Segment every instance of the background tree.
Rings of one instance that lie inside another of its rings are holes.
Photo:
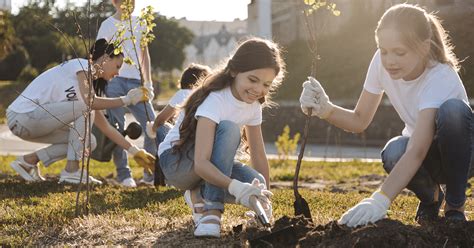
[[[182,69],[182,65],[186,57],[184,48],[191,43],[194,37],[193,33],[188,29],[179,25],[177,21],[173,19],[169,19],[160,15],[155,16],[156,29],[155,34],[156,38],[149,46],[152,66],[163,71],[170,71],[174,69]]]
[[[1,10],[0,11],[0,60],[4,58],[12,51],[17,39],[15,36],[15,31],[10,20],[10,14]]]

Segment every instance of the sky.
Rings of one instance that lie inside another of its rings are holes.
[[[212,21],[212,20],[221,21],[231,21],[237,18],[242,20],[247,18],[247,5],[251,0],[136,0],[136,12],[147,5],[152,5],[156,11],[165,16],[180,18],[185,17],[189,20]],[[20,7],[28,3],[28,0],[12,0],[12,13],[17,14]],[[84,5],[88,0],[68,0],[76,5]],[[67,0],[57,0],[58,7],[64,6]],[[90,0],[94,2],[98,2],[98,0]]]

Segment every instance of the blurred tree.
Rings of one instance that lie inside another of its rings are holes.
[[[14,50],[9,53],[10,54],[0,61],[0,80],[15,80],[19,75],[23,68],[26,67],[29,62],[29,56],[27,50],[23,46],[19,45],[15,45]]]
[[[185,55],[184,48],[192,42],[194,36],[190,30],[184,27],[179,26],[178,22],[160,15],[155,16],[156,27],[154,32],[156,37],[149,46],[152,66],[156,68],[157,67],[161,70],[166,71],[170,71],[174,69],[182,69],[182,65],[185,59]]]
[[[15,36],[15,31],[10,20],[11,18],[10,14],[7,12],[0,10],[0,60],[4,58],[13,50],[14,46],[17,41],[17,39]]]

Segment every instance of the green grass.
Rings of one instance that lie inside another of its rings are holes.
[[[96,186],[91,190],[89,215],[75,217],[75,206],[77,186],[57,184],[57,180],[50,180],[40,183],[25,183],[18,180],[8,165],[15,158],[11,156],[0,156],[0,245],[31,246],[58,245],[62,246],[95,245],[152,245],[161,247],[172,246],[213,246],[239,244],[239,240],[231,235],[232,227],[244,222],[245,209],[240,206],[227,204],[223,219],[223,238],[218,240],[196,239],[192,236],[193,227],[190,212],[183,199],[182,191],[169,187],[142,187],[127,189],[111,185]],[[346,210],[368,195],[355,190],[343,193],[302,189],[301,194],[309,203],[315,224],[324,224],[339,217]],[[358,178],[362,174],[382,174],[379,163],[364,163],[355,161],[340,163],[314,162],[303,164],[302,177],[308,180],[327,180],[341,182]],[[413,220],[417,202],[415,197],[401,194],[392,205],[389,216],[406,224],[415,224]],[[274,189],[273,202],[275,219],[285,215],[293,216],[293,192],[289,189]],[[272,161],[272,180],[290,180],[289,174],[294,167],[294,162],[283,164]],[[100,163],[92,161],[91,175],[102,177],[108,176],[115,169],[111,163]],[[42,170],[43,174],[57,175],[64,165],[62,161]],[[470,219],[474,218],[472,212],[473,200],[469,198],[467,206]],[[132,163],[133,174],[138,178],[141,174],[141,169]]]

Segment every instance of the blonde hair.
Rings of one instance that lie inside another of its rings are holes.
[[[375,31],[375,37],[378,44],[379,32],[384,29],[391,28],[397,30],[400,34],[404,43],[408,48],[413,50],[421,55],[423,42],[426,40],[430,40],[430,50],[427,59],[430,61],[436,61],[440,63],[447,64],[454,68],[457,72],[460,69],[459,61],[453,51],[454,47],[451,43],[448,34],[441,24],[441,22],[436,15],[432,13],[428,13],[422,8],[416,5],[406,4],[399,4],[393,6],[386,11],[381,18]]]

